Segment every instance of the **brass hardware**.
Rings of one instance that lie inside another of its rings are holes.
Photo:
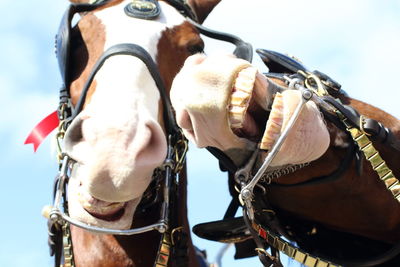
[[[64,138],[67,126],[66,123],[66,111],[68,107],[69,106],[65,103],[59,107],[59,113],[60,115],[59,120],[60,118],[59,124],[55,138],[56,138],[57,150],[57,160],[60,165],[63,157],[63,152],[62,146],[61,144]]]
[[[157,254],[156,261],[154,265],[156,267],[165,267],[168,265],[169,255],[170,257],[171,243],[171,238],[169,232],[167,231],[168,232],[164,232],[162,236],[162,241],[160,245],[160,247]]]
[[[336,111],[338,116],[346,126],[346,130],[350,133],[354,141],[356,142],[360,149],[364,154],[366,158],[370,163],[373,169],[378,175],[381,180],[387,188],[391,192],[395,199],[399,201],[399,196],[398,187],[396,191],[396,187],[399,183],[399,180],[395,177],[391,169],[387,165],[376,149],[373,145],[371,140],[368,138],[368,134],[363,130],[364,119],[361,115],[360,120],[360,129],[354,128],[345,121],[345,117],[340,111]]]
[[[183,138],[183,133],[181,133],[182,138],[179,140],[177,142],[174,148],[175,158],[175,167],[174,171],[175,173],[179,173],[182,169],[183,168],[186,157],[186,154],[188,150],[188,141],[184,136]]]
[[[142,11],[150,11],[156,8],[156,5],[154,3],[146,1],[140,0],[133,0],[131,4],[135,9]]]
[[[324,86],[321,80],[318,76],[311,72],[305,72],[300,70],[297,72],[305,78],[304,83],[305,87],[313,91],[319,96],[324,96],[329,95],[329,94],[324,87]]]
[[[171,232],[170,239],[173,246],[175,246],[175,242],[174,237],[175,232],[182,231],[184,229],[183,226],[179,226],[181,227],[174,228]]]
[[[62,241],[63,239],[63,244],[64,262],[63,267],[74,267],[73,251],[72,246],[71,235],[69,225],[69,223],[65,222],[62,227],[63,236]]]
[[[304,265],[308,267],[339,267],[339,265],[336,265],[328,261],[323,260],[317,257],[311,255],[303,251],[276,235],[263,228],[262,226],[254,222],[252,224],[253,229],[257,231],[259,234],[259,236],[266,240],[269,244],[271,246],[277,249],[282,252],[286,255]],[[267,256],[269,255],[265,250],[260,248],[256,248],[256,252],[266,254]],[[266,234],[261,235],[259,233],[264,233]]]
[[[297,261],[302,264],[303,264],[307,256],[306,254],[299,250],[295,248],[296,254],[295,252],[294,259]]]
[[[305,261],[304,264],[305,266],[310,267],[315,267],[316,263],[317,263],[318,259],[313,257],[307,256]]]

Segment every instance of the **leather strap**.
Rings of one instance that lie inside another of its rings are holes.
[[[77,104],[73,113],[71,119],[72,120],[80,113],[83,107],[89,88],[93,81],[96,74],[100,69],[107,59],[113,56],[120,55],[126,55],[136,57],[140,59],[146,66],[155,82],[160,94],[164,109],[164,120],[166,124],[166,132],[172,135],[180,134],[179,126],[178,128],[173,112],[172,106],[166,92],[166,90],[160,75],[157,67],[149,53],[144,49],[140,46],[136,44],[126,43],[121,43],[123,44],[118,44],[111,47],[103,53],[94,66],[84,86],[81,94]]]
[[[282,184],[272,183],[267,186],[274,187],[285,187],[289,188],[306,186],[310,186],[324,184],[326,183],[335,181],[342,177],[343,177],[344,172],[349,168],[355,155],[356,151],[356,145],[352,142],[351,142],[349,147],[347,148],[346,153],[343,159],[342,159],[339,167],[331,173],[327,175],[316,177],[306,181],[294,184]]]
[[[226,33],[213,30],[210,29],[194,21],[189,18],[188,21],[194,25],[201,34],[203,34],[208,37],[219,40],[229,42],[235,45],[236,47],[233,53],[235,55],[239,58],[252,62],[253,54],[252,46],[251,44],[244,41],[238,37],[234,35]]]
[[[336,99],[330,96],[326,96],[322,99],[327,102],[333,106],[337,109],[346,117],[347,121],[355,127],[364,131],[375,141],[388,145],[393,148],[400,152],[400,141],[393,133],[390,129],[385,127],[379,122],[373,119],[367,118],[362,118],[352,107],[345,105],[341,103]]]

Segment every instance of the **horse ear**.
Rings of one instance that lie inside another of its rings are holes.
[[[206,18],[208,15],[213,9],[221,0],[189,0],[188,3],[192,9],[193,9],[196,14],[199,23],[203,23],[203,22]]]

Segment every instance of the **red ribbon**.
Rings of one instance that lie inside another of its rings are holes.
[[[43,141],[54,129],[58,127],[59,123],[58,114],[57,116],[57,111],[54,111],[54,112],[50,114],[37,124],[26,139],[24,144],[33,144],[34,150],[35,153],[36,151],[39,146]]]

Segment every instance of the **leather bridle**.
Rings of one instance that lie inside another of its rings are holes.
[[[289,89],[299,90],[303,98],[298,105],[288,125],[273,146],[260,168],[254,168],[258,152],[257,150],[241,168],[236,167],[228,157],[219,151],[213,154],[220,160],[220,164],[230,173],[230,183],[240,193],[231,192],[233,199],[228,209],[224,219],[236,224],[238,218],[233,218],[240,203],[234,198],[239,198],[243,211],[243,219],[257,247],[257,251],[261,262],[266,266],[281,266],[279,259],[279,251],[307,266],[326,266],[331,267],[340,266],[374,266],[388,261],[400,254],[400,241],[384,253],[378,256],[361,260],[333,260],[334,263],[312,255],[284,240],[281,236],[287,236],[281,226],[275,213],[265,200],[266,188],[283,187],[297,188],[328,183],[343,177],[344,172],[347,171],[357,153],[359,154],[358,160],[367,159],[382,181],[395,180],[390,184],[385,183],[388,190],[392,193],[394,198],[400,201],[400,193],[396,193],[394,187],[399,184],[398,180],[374,147],[370,139],[389,146],[400,153],[400,142],[389,129],[375,120],[363,117],[352,108],[343,104],[336,96],[340,94],[347,95],[344,91],[340,89],[340,85],[326,75],[317,71],[311,72],[295,60],[274,51],[257,50],[261,57],[279,65],[279,70],[285,73],[265,73],[267,77],[278,79],[285,83]],[[295,184],[278,184],[272,179],[262,182],[262,178],[296,120],[296,118],[307,101],[314,101],[327,119],[349,135],[352,140],[340,165],[334,172],[328,175],[314,178]],[[222,225],[223,221],[200,224],[196,230],[202,235],[203,229],[216,229]],[[265,250],[265,246],[270,246],[272,255]],[[279,90],[286,90],[282,86]]]
[[[162,235],[156,260],[155,266],[168,263],[161,262],[168,258],[173,241],[173,233],[182,233],[181,227],[176,225],[177,219],[176,205],[178,201],[176,193],[180,184],[179,176],[184,164],[188,144],[176,122],[171,104],[157,67],[149,53],[139,45],[131,43],[125,43],[114,45],[104,52],[97,61],[84,85],[79,99],[75,107],[71,106],[69,87],[71,82],[70,73],[70,42],[71,22],[75,14],[90,12],[107,4],[109,0],[103,1],[96,1],[92,4],[71,4],[67,9],[62,19],[56,39],[56,52],[60,70],[63,81],[63,85],[60,90],[60,101],[58,112],[60,123],[57,139],[59,143],[59,172],[55,180],[53,205],[48,213],[49,239],[51,255],[55,255],[55,266],[59,266],[63,260],[64,266],[74,266],[72,243],[70,236],[69,224],[73,225],[92,232],[104,234],[121,235],[134,235],[156,230]],[[159,91],[163,107],[163,112],[168,149],[163,165],[157,168],[154,173],[163,175],[165,179],[159,179],[163,184],[161,190],[155,190],[156,194],[163,195],[154,199],[161,199],[160,218],[156,223],[139,228],[124,230],[102,228],[87,225],[68,216],[68,203],[66,192],[71,167],[74,161],[70,156],[63,151],[61,143],[65,132],[70,124],[77,116],[82,111],[88,91],[93,81],[95,76],[107,59],[117,55],[124,55],[138,58],[145,64]],[[212,38],[230,42],[237,46],[234,54],[249,61],[252,59],[252,49],[251,45],[232,35],[210,30],[196,23],[196,15],[184,1],[176,0],[166,1],[173,6],[183,15],[202,33]],[[136,16],[135,12],[141,13],[140,4],[153,5],[155,9],[159,8],[158,2],[154,0],[134,1],[140,8],[136,10],[133,1],[125,10],[128,16]],[[143,19],[152,19],[158,15],[161,10],[153,10],[154,12],[145,13]]]

